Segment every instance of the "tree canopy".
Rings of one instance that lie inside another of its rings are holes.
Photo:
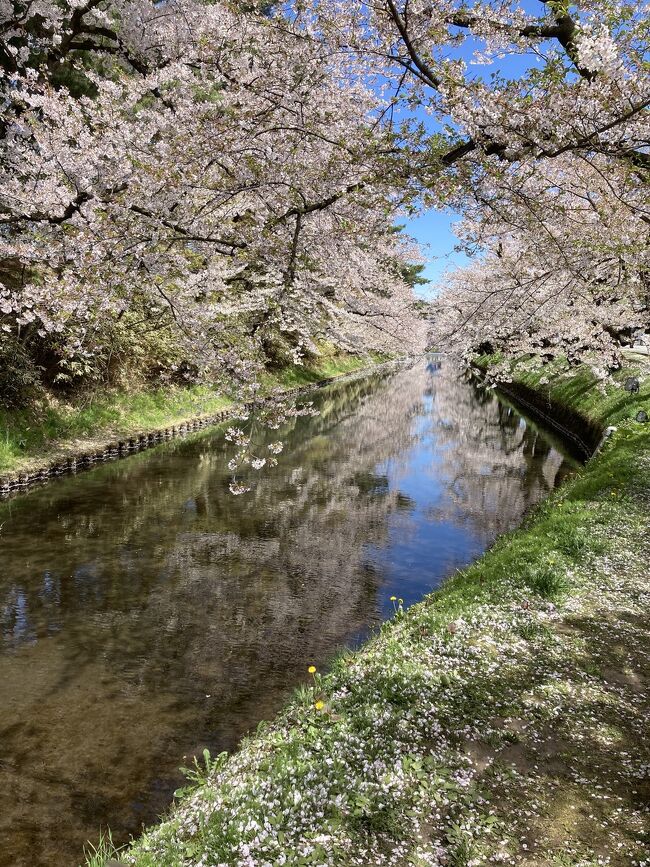
[[[37,0],[14,2],[0,2],[0,65],[3,69],[0,149],[0,255],[4,261],[0,291],[0,327],[9,339],[42,345],[70,370],[78,372],[142,343],[154,346],[159,368],[253,378],[269,355],[298,359],[323,339],[347,350],[419,351],[426,343],[425,326],[413,290],[420,254],[394,224],[419,208],[451,207],[461,213],[460,240],[474,262],[447,277],[430,313],[433,343],[467,355],[480,347],[588,360],[604,373],[618,364],[621,347],[650,325],[649,236],[648,15],[642,2],[461,2],[457,0],[304,0],[283,4],[188,0]]]

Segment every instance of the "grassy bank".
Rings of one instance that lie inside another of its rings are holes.
[[[608,426],[631,420],[639,410],[646,410],[650,392],[650,363],[639,358],[639,363],[629,365],[612,375],[610,384],[604,388],[599,384],[590,370],[585,366],[574,368],[559,363],[536,369],[530,366],[527,359],[517,362],[506,362],[499,355],[479,357],[476,361],[477,366],[486,369],[500,365],[513,381],[528,387],[538,395],[541,405],[564,407],[603,429]],[[640,385],[638,394],[629,394],[623,386],[629,377],[638,377]]]
[[[62,456],[91,448],[93,444],[179,423],[197,416],[216,413],[231,404],[230,400],[207,386],[138,389],[122,391],[89,392],[68,403],[46,396],[26,410],[0,410],[0,474],[8,474],[31,469],[35,466]],[[292,388],[355,371],[383,359],[372,356],[334,355],[322,355],[318,361],[308,365],[287,368],[265,376],[263,385],[270,390],[275,387]]]
[[[634,397],[616,390],[604,396],[584,372],[570,380],[549,383],[554,396],[601,424],[617,423],[618,429],[598,457],[527,517],[524,527],[504,537],[473,566],[452,577],[441,590],[405,612],[395,599],[395,617],[359,652],[340,655],[325,677],[316,672],[276,721],[261,725],[234,756],[207,757],[192,772],[190,786],[166,820],[117,855],[105,844],[88,862],[100,866],[111,856],[138,867],[313,865],[442,865],[468,867],[490,863],[547,866],[650,865],[648,810],[650,751],[647,741],[650,590],[646,575],[650,554],[650,425],[632,420],[640,408],[650,412],[650,382]],[[545,390],[540,374],[525,374],[528,385]]]

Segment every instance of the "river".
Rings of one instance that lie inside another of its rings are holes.
[[[178,768],[207,745],[213,752],[235,748],[242,735],[275,712],[313,664],[323,668],[336,648],[361,642],[393,610],[392,595],[412,604],[478,555],[499,535],[518,525],[525,511],[549,493],[577,464],[555,439],[448,365],[431,359],[409,367],[336,382],[312,395],[320,415],[298,418],[268,439],[285,441],[278,467],[261,473],[253,492],[236,498],[228,492],[227,462],[231,452],[221,430],[213,429],[48,485],[0,505],[0,866],[5,867],[65,867],[81,863],[83,844],[109,825],[117,842],[122,842],[165,809],[182,779]]]

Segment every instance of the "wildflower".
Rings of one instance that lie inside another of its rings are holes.
[[[308,671],[311,675],[312,674],[316,673],[317,670],[315,666],[314,665],[310,665],[312,666],[309,666]]]
[[[397,597],[393,595],[391,596],[390,597],[390,601],[396,601],[397,599]]]
[[[315,709],[319,711],[323,709],[325,705],[324,701],[320,700],[319,700],[315,702]]]

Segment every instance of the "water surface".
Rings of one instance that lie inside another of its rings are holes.
[[[576,465],[552,438],[448,366],[430,360],[409,368],[336,383],[313,395],[321,415],[297,419],[278,435],[286,445],[278,467],[263,474],[252,493],[237,498],[227,493],[229,446],[215,429],[35,490],[0,506],[0,861],[1,867],[64,867],[80,863],[83,843],[108,825],[119,843],[164,811],[181,779],[177,766],[207,745],[211,750],[233,749],[244,733],[275,712],[312,663],[321,666],[338,646],[357,642],[392,611],[391,594],[414,603],[452,571],[477,557],[498,535],[517,525],[525,510],[545,496]]]

